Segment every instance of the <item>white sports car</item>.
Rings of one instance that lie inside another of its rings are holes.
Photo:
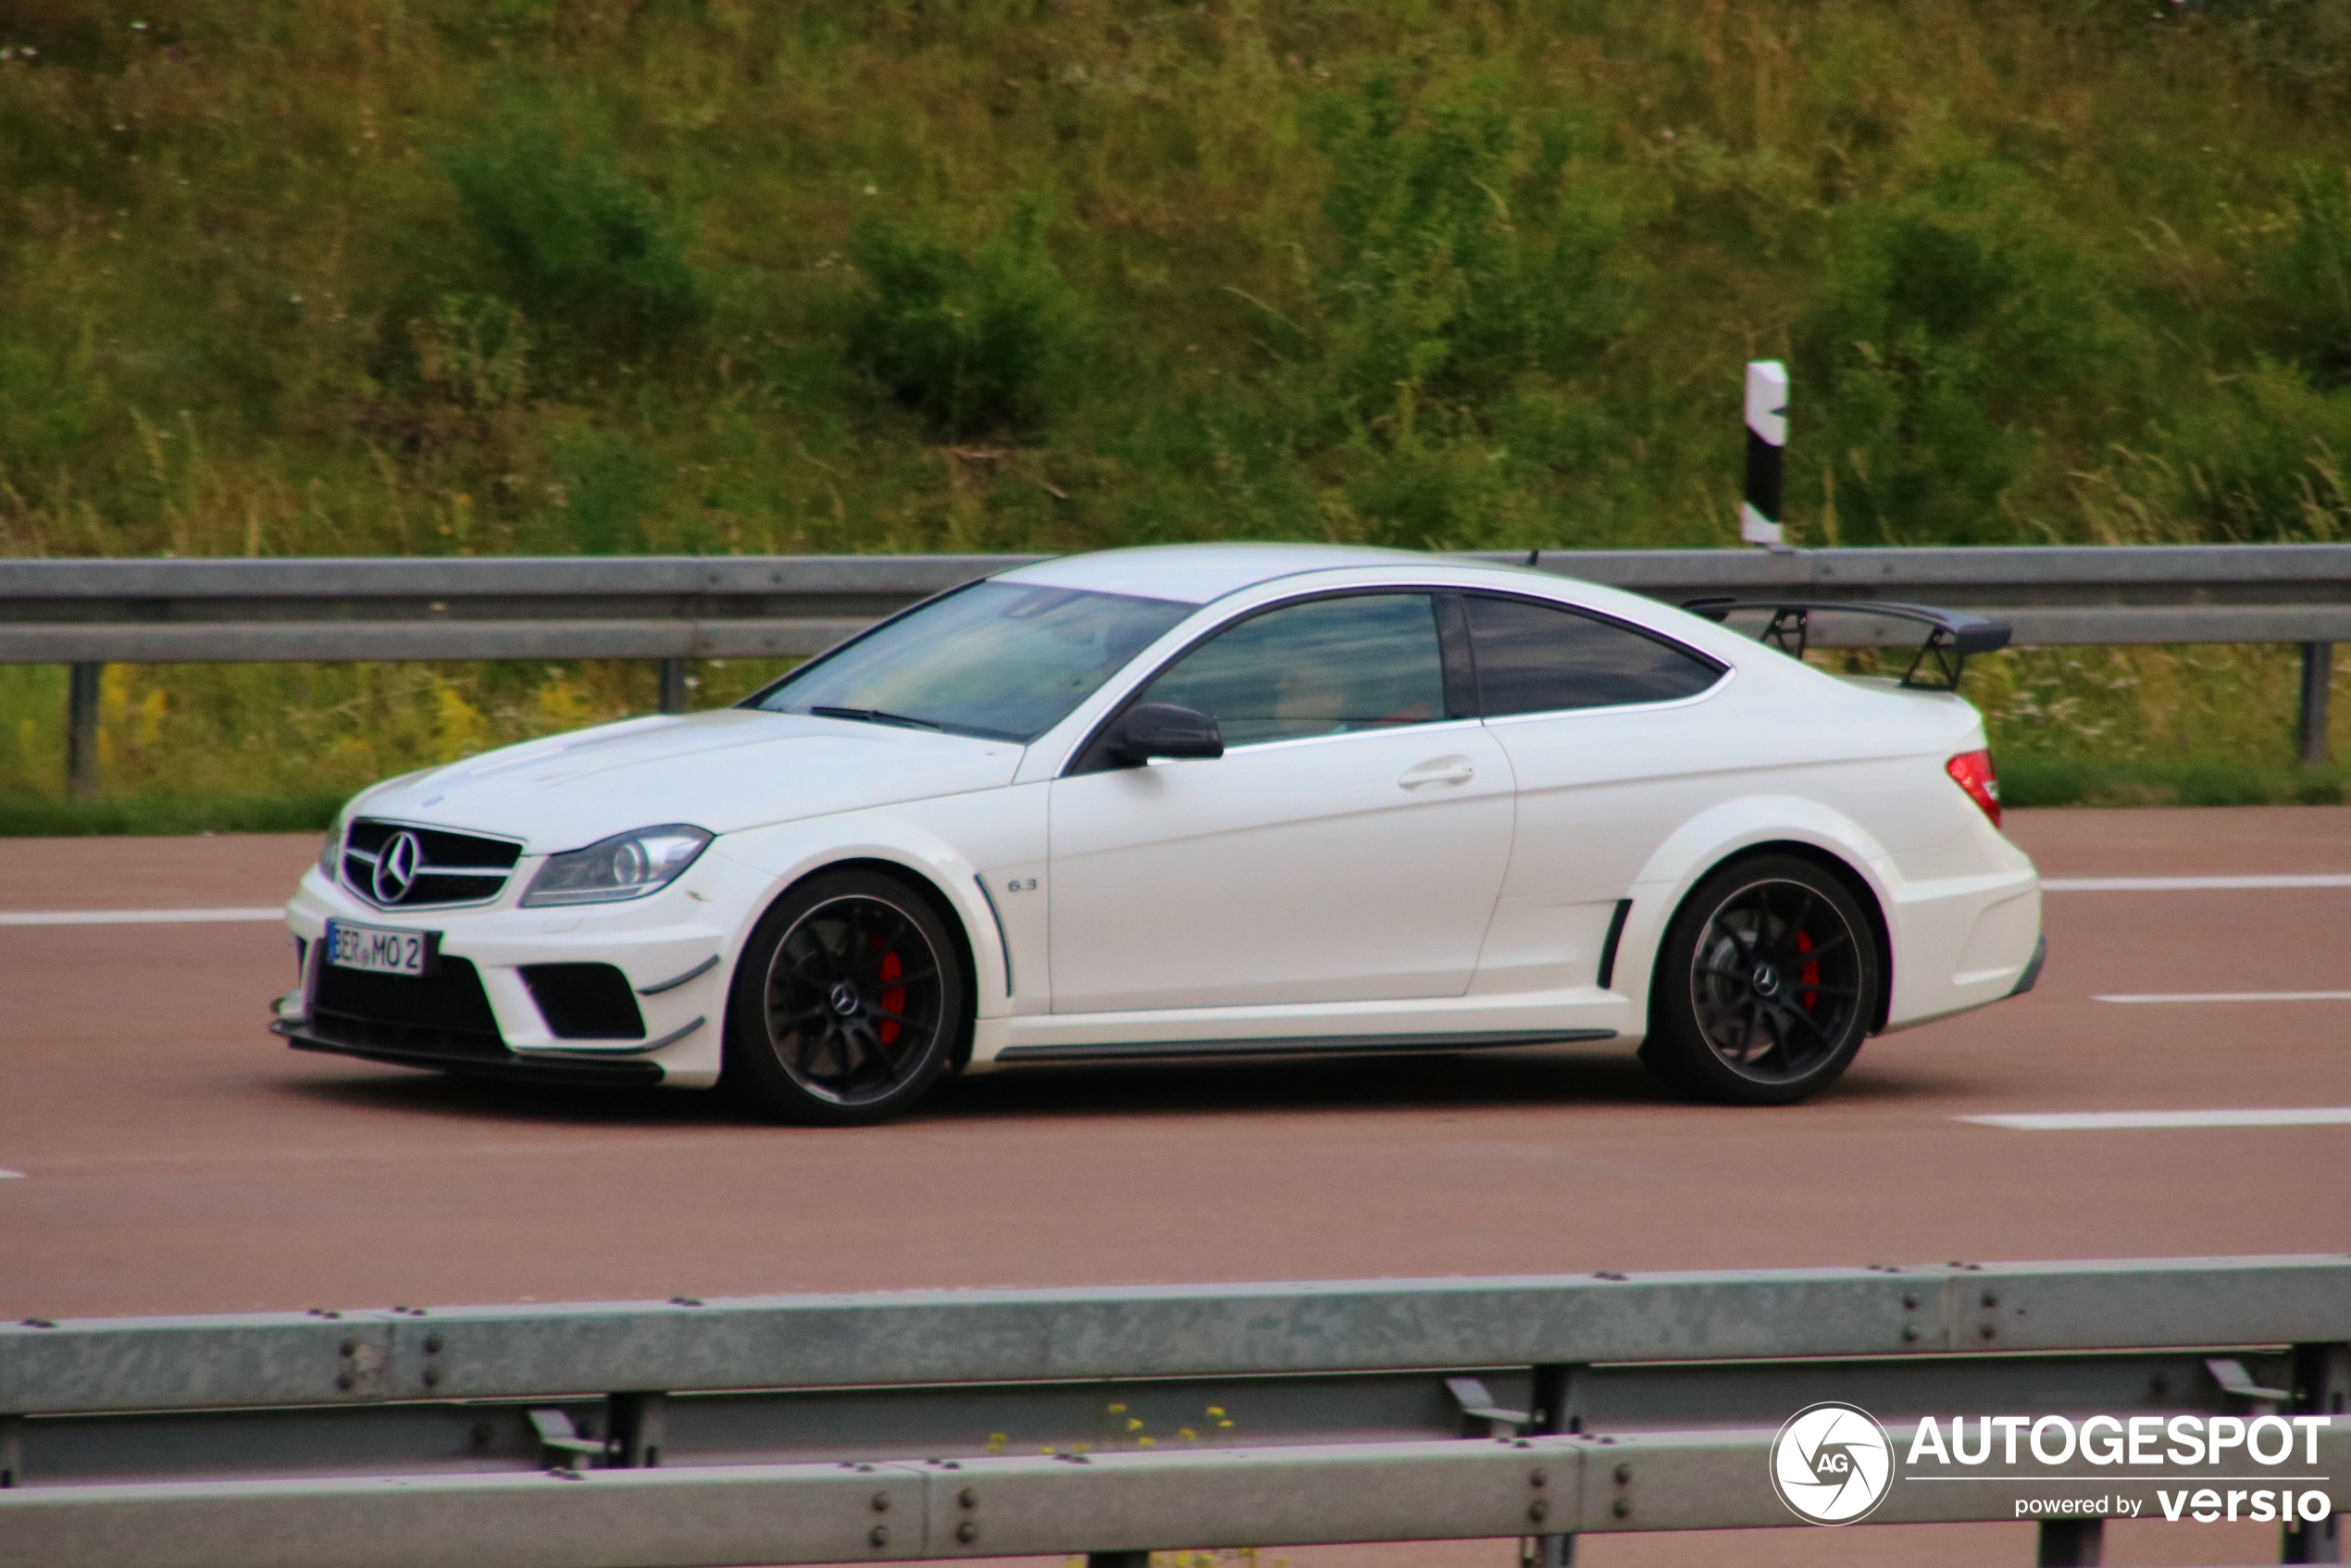
[[[881,622],[729,710],[633,720],[516,746],[376,786],[351,802],[288,908],[302,970],[273,1027],[294,1046],[450,1072],[745,1089],[785,1116],[847,1124],[905,1111],[943,1074],[1065,1062],[1556,1046],[1633,1052],[1686,1094],[1753,1104],[1797,1101],[1835,1080],[1868,1036],[1983,1005],[2031,987],[2044,953],[2035,869],[2006,838],[1980,716],[1950,690],[1964,653],[2005,641],[2005,627],[1915,606],[1863,606],[1920,623],[1928,641],[1903,681],[1832,677],[1781,652],[1807,608],[1701,604],[1696,615],[1639,596],[1518,568],[1387,551],[1276,544],[1133,549],[1033,564],[948,591]],[[1731,609],[1773,611],[1764,643],[1729,629]]]

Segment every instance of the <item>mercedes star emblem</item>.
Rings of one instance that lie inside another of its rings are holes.
[[[381,851],[373,873],[372,885],[376,900],[384,904],[398,903],[411,890],[419,870],[422,858],[421,844],[414,833],[403,830],[392,837]]]

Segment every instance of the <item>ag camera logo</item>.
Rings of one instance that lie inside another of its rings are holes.
[[[1891,1488],[1895,1453],[1884,1427],[1864,1410],[1837,1401],[1823,1401],[1801,1409],[1780,1428],[1770,1448],[1769,1462],[1773,1487],[1782,1501],[1797,1515],[1815,1524],[1838,1525],[1858,1522],[1874,1510]]]

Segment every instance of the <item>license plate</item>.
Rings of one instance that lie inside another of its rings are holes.
[[[420,977],[433,971],[440,933],[383,928],[330,921],[326,932],[326,955],[329,962],[338,966],[365,971]]]

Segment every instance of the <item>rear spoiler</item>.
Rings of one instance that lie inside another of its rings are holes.
[[[1967,655],[2006,648],[2012,637],[2010,625],[1966,613],[1911,604],[1874,601],[1743,601],[1725,596],[1686,600],[1681,608],[1721,624],[1736,611],[1769,611],[1772,617],[1759,640],[1801,660],[1808,642],[1810,615],[1814,611],[1864,615],[1909,622],[1928,628],[1924,641],[1898,683],[1905,688],[1957,691]]]

